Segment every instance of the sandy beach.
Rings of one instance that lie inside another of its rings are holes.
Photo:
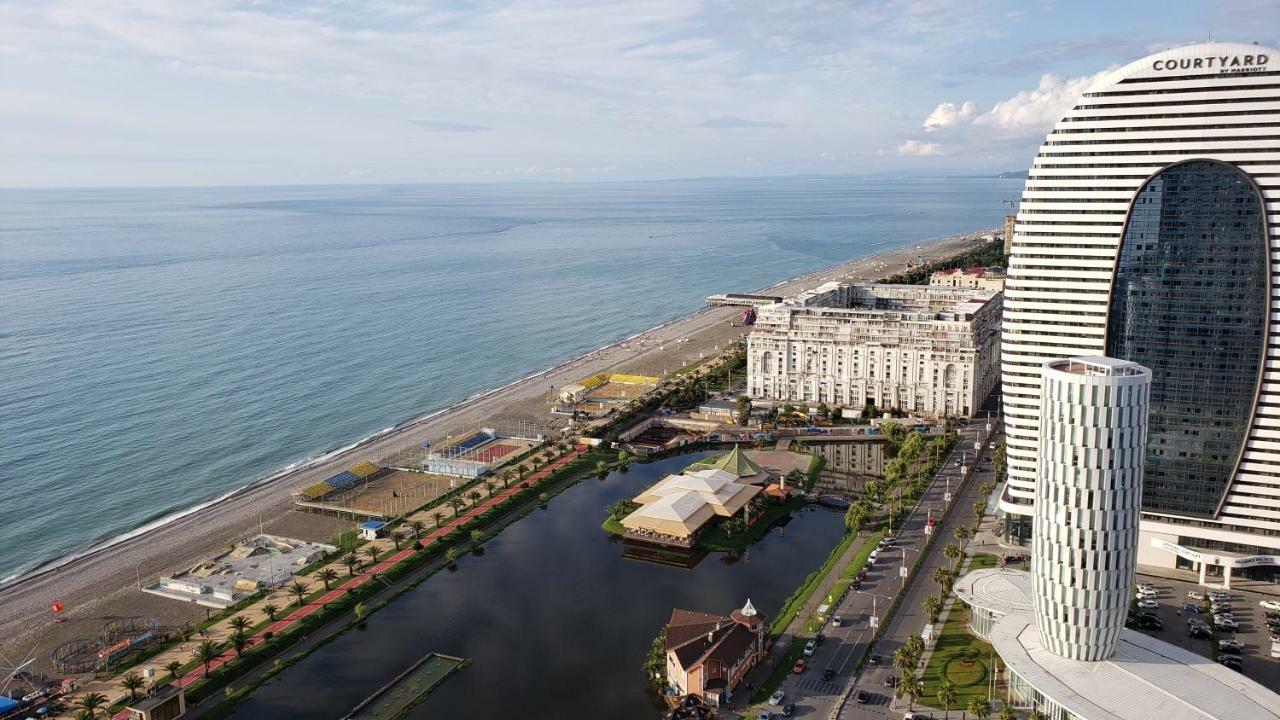
[[[48,650],[69,638],[94,636],[107,617],[140,614],[158,617],[163,626],[205,617],[205,610],[138,592],[136,584],[194,563],[238,538],[259,531],[323,541],[352,524],[328,516],[291,511],[289,491],[328,477],[360,461],[381,459],[395,450],[471,429],[500,418],[548,418],[547,387],[566,385],[596,372],[615,371],[661,375],[715,351],[743,334],[743,328],[730,326],[740,309],[725,307],[702,309],[622,341],[602,347],[551,368],[420,418],[350,449],[277,475],[213,504],[128,539],[86,553],[60,565],[38,571],[0,587],[0,650],[12,657],[34,652],[38,668],[47,669]],[[834,279],[872,280],[898,271],[918,254],[935,261],[967,248],[989,229],[917,244],[840,264],[769,287],[771,293],[788,294]],[[49,607],[56,598],[66,605],[68,622],[55,625]],[[750,288],[708,287],[705,293],[744,292]]]

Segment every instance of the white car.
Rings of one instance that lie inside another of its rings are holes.
[[[868,557],[866,563],[869,566],[873,566],[876,564],[878,557],[878,551],[872,551]]]
[[[1241,641],[1233,639],[1228,639],[1219,641],[1219,650],[1240,652],[1244,649],[1244,645]]]
[[[1186,597],[1190,600],[1204,601],[1204,595],[1201,593],[1193,590],[1188,590]]]
[[[1259,602],[1259,606],[1265,610],[1280,612],[1280,601],[1276,600],[1263,600]]]
[[[1142,598],[1152,598],[1157,597],[1158,593],[1155,589],[1138,588],[1135,592],[1136,596]]]
[[[777,690],[769,697],[768,702],[770,705],[777,706],[781,705],[785,696],[784,692],[781,690]]]
[[[1137,603],[1137,607],[1143,609],[1153,609],[1158,608],[1159,604],[1155,601],[1150,599],[1140,599]]]
[[[811,656],[815,653],[817,644],[815,639],[809,639],[806,643],[803,649],[802,654],[807,657]]]

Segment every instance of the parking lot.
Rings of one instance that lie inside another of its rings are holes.
[[[1243,671],[1245,675],[1271,689],[1280,691],[1280,660],[1270,658],[1271,643],[1262,608],[1258,604],[1259,600],[1270,597],[1251,592],[1227,591],[1233,616],[1240,626],[1236,633],[1218,631],[1213,639],[1193,639],[1188,636],[1187,615],[1182,608],[1187,599],[1187,592],[1193,590],[1203,595],[1216,588],[1208,588],[1189,582],[1138,575],[1138,582],[1154,586],[1158,590],[1157,600],[1159,604],[1157,614],[1164,626],[1162,631],[1143,630],[1139,631],[1207,657],[1213,657],[1212,646],[1222,639],[1235,639],[1243,643]],[[1199,615],[1208,623],[1207,615]],[[1201,601],[1190,601],[1197,604]]]

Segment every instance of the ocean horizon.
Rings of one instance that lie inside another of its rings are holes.
[[[1017,179],[843,177],[839,176],[591,183],[0,190],[0,287],[7,311],[0,315],[0,487],[7,496],[0,524],[0,578],[8,578],[228,493],[288,466],[696,310],[707,294],[755,289],[851,259],[1001,223],[1005,200],[1022,186]]]

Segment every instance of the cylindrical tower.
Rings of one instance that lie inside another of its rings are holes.
[[[1042,369],[1038,464],[1033,531],[1032,579],[1035,614],[1043,647],[1059,655],[1076,660],[1097,661],[1109,657],[1116,648],[1133,591],[1152,372],[1138,364],[1105,357],[1078,357],[1047,362]]]

